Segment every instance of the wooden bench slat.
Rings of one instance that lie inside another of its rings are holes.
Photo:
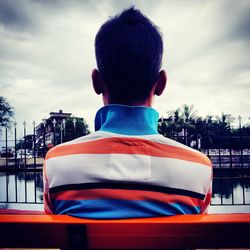
[[[178,248],[231,248],[250,247],[250,214],[214,215],[184,215],[161,218],[114,220],[96,220],[80,219],[64,215],[14,215],[0,215],[0,247],[10,247],[12,248],[21,247],[72,248],[72,244],[78,240],[77,245],[81,246],[80,250],[86,248],[93,249],[155,249]]]

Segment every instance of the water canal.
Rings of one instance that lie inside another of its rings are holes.
[[[30,209],[41,210],[43,209],[43,186],[42,171],[31,172],[19,172],[15,173],[11,172],[7,174],[4,172],[0,172],[0,208]],[[246,169],[243,177],[241,171],[224,170],[222,171],[214,171],[213,186],[213,192],[211,206],[223,205],[227,206],[230,205],[236,205],[240,206],[240,211],[250,212],[250,178],[249,169]],[[249,206],[243,206],[244,204]]]

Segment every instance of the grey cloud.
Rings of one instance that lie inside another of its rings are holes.
[[[39,5],[47,11],[53,13],[59,12],[59,13],[64,11],[67,10],[78,10],[82,8],[84,9],[88,9],[90,11],[95,11],[97,6],[98,5],[96,1],[90,0],[82,0],[84,1],[78,0],[69,0],[71,1],[65,0],[59,0],[55,1],[47,0],[30,0],[34,3]]]
[[[245,39],[249,40],[250,36],[250,1],[245,0],[241,1],[234,1],[230,0],[232,1],[224,1],[221,7],[221,12],[222,22],[225,27],[226,33],[227,34],[225,34],[227,38],[236,39]]]
[[[93,45],[95,34],[102,23],[108,18],[131,6],[131,1],[103,0],[96,1],[58,0],[0,0],[0,90],[16,108],[16,114],[23,119],[40,119],[52,110],[62,109],[87,116],[87,120],[91,122],[95,111],[101,105],[101,98],[96,97],[91,88],[91,70],[95,65]],[[161,97],[159,101],[161,108],[160,112],[165,112],[170,106],[175,108],[194,99],[196,108],[205,114],[208,110],[212,113],[228,112],[228,100],[235,99],[235,103],[239,104],[235,109],[234,113],[249,114],[241,108],[249,108],[247,95],[249,88],[249,73],[250,63],[247,53],[250,44],[246,43],[248,38],[249,20],[249,4],[244,1],[197,1],[170,1],[136,0],[135,6],[162,28],[166,45],[166,61],[168,65],[169,83],[165,97]],[[235,87],[238,91],[235,96]]]
[[[214,23],[214,30],[211,30],[211,32],[216,33],[215,39],[212,41],[210,41],[210,47],[216,47],[223,46],[227,44],[239,41],[245,43],[249,46],[250,36],[250,1],[246,0],[239,1],[229,0],[225,0],[223,1],[218,1],[218,3],[214,4],[214,11],[213,9],[214,14],[211,18],[211,23]]]
[[[32,21],[30,17],[30,13],[32,13],[28,4],[30,2],[26,1],[22,1],[14,0],[10,1],[0,0],[0,22],[5,28],[14,30],[21,31],[29,30],[32,26]]]

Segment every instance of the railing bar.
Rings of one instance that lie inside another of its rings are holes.
[[[6,149],[5,147],[6,161],[6,174],[5,172],[6,180],[6,202],[8,203],[9,198],[8,195],[8,140],[7,129],[7,125],[5,128],[5,145]]]
[[[15,128],[15,168],[17,168],[17,146],[16,142],[17,136],[16,125]],[[17,190],[17,173],[15,170],[15,199],[16,203],[18,201]]]
[[[241,160],[241,164],[242,180],[242,186],[243,200],[243,204],[247,203],[246,202],[245,197],[245,172],[244,165],[243,156],[242,141],[242,129],[240,124],[240,146]]]
[[[242,187],[243,199],[243,204],[246,204],[245,193],[245,171],[243,167],[242,172],[242,179],[241,177],[242,182],[240,183],[242,183]]]
[[[36,146],[35,131],[35,125],[33,129],[34,145],[34,149],[33,153],[34,159],[34,173],[33,171],[34,175],[34,192],[35,204],[37,200],[37,194],[36,190],[37,186],[36,179],[37,175],[36,174],[36,166],[37,168],[36,161]]]
[[[237,138],[234,134],[235,132],[229,127],[226,133],[219,136],[219,153],[218,151],[214,154],[213,148],[210,143],[210,141],[207,142],[207,147],[204,151],[211,160],[215,160],[214,169],[219,170],[216,174],[216,185],[220,192],[215,191],[216,197],[216,204],[212,200],[210,205],[250,205],[247,188],[248,180],[248,171],[250,168],[250,158],[244,155],[245,153],[243,143],[244,143],[242,135],[240,133],[240,145],[236,153],[234,150],[234,137]],[[30,144],[29,137],[26,135],[27,129],[24,124],[24,145],[22,153],[24,153],[24,161],[20,164],[23,166],[19,169],[20,165],[17,152],[18,148],[17,131],[15,126],[15,138],[14,142],[15,146],[15,151],[14,158],[9,158],[10,148],[12,154],[13,142],[10,138],[10,133],[12,137],[12,131],[6,127],[6,138],[3,137],[3,145],[6,144],[6,164],[0,170],[3,180],[6,179],[6,197],[4,187],[3,190],[3,199],[6,199],[5,202],[10,203],[43,204],[40,202],[40,184],[41,186],[40,174],[42,170],[39,159],[37,154],[38,148],[36,148],[36,129],[34,126],[33,135],[34,150],[33,159],[29,159],[29,142]],[[22,202],[17,202],[20,198],[18,181],[19,181],[19,172],[24,172],[21,177],[22,187],[23,188],[25,184],[25,200],[22,192]],[[187,140],[188,129],[184,129],[184,136],[175,136],[174,131],[174,127],[172,124],[172,137],[177,140],[180,138],[186,142]],[[56,125],[52,131],[52,133],[54,142],[56,142]],[[242,194],[238,194],[235,189],[235,184],[237,187],[240,181],[240,192],[242,189]],[[35,179],[30,181],[34,187],[34,191],[29,189],[30,177]],[[224,192],[230,192],[231,197],[225,197]],[[223,138],[227,138],[227,148],[223,142]],[[44,153],[45,151],[45,127],[44,129]],[[75,134],[77,134],[77,127],[75,127]],[[33,162],[33,168],[30,164],[30,161]],[[210,126],[211,125],[207,124],[207,131]],[[29,195],[34,195],[34,199]],[[15,180],[15,184],[11,183]],[[14,188],[15,190],[15,197],[14,194]],[[226,154],[224,155],[224,150]]]
[[[209,142],[209,138],[208,133],[209,135],[208,130],[208,124],[209,126],[208,120],[206,124],[207,124],[207,128],[206,126],[207,130],[207,154],[208,158],[210,158],[209,149],[209,145],[210,147]]]
[[[231,170],[230,172],[230,182],[231,186],[232,198],[232,205],[234,205],[234,196],[233,181],[233,174]],[[232,158],[232,153],[231,144],[230,147],[230,169],[232,170],[233,169]]]
[[[26,171],[27,167],[26,165],[27,161],[26,154],[27,153],[26,150],[26,132],[25,121],[24,124],[24,150],[25,154],[24,155],[25,159],[24,160],[26,161],[24,161],[25,177],[25,202],[27,202],[27,176]]]
[[[13,201],[9,201],[8,204],[43,204],[43,202],[36,202],[36,203],[33,201],[34,202],[30,201],[27,202],[23,201],[19,201],[17,202]],[[0,203],[4,203],[5,205],[6,201],[0,201]]]
[[[20,169],[8,168],[10,169],[5,168],[4,169],[0,169],[0,173],[3,172],[5,173],[6,171],[11,172],[25,172],[25,169]],[[33,168],[31,169],[26,169],[26,172],[36,172],[34,171],[38,172],[42,172],[42,168],[39,169],[38,167],[36,170]]]
[[[230,168],[231,170],[233,169],[232,154],[232,146],[231,131],[231,127],[229,123],[229,154],[230,164]],[[232,204],[234,204],[234,194],[233,185],[233,181],[232,177],[233,177],[232,171],[231,171],[230,176],[231,177],[230,180],[231,187],[232,199]]]
[[[220,186],[220,190],[221,192],[220,193],[221,205],[223,205],[223,201],[222,190],[223,192],[222,179],[221,174],[220,172],[219,178]],[[219,148],[219,168],[222,169],[221,160],[220,146]]]

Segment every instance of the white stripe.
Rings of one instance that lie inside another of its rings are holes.
[[[162,135],[159,134],[147,135],[138,136],[134,135],[125,135],[119,134],[103,131],[98,131],[93,133],[86,136],[83,136],[71,141],[58,145],[58,147],[65,145],[70,145],[99,140],[109,138],[119,137],[128,138],[135,138],[144,140],[148,140],[152,142],[160,143],[166,145],[173,146],[184,149],[192,151],[203,155],[202,153],[197,150],[194,149],[174,140],[167,138]]]
[[[49,184],[49,188],[53,187],[68,184],[114,181],[114,177],[118,180],[128,182],[133,182],[163,186],[187,190],[204,194],[206,194],[209,188],[211,173],[211,168],[205,165],[177,159],[144,156],[142,155],[115,154],[110,155],[106,154],[95,155],[91,154],[78,154],[47,159],[46,163],[46,167]],[[110,162],[120,162],[119,168],[112,172],[112,166],[110,169]],[[143,163],[144,165],[140,171],[140,164]],[[134,172],[136,172],[135,178],[132,177]],[[148,165],[150,161],[150,168]]]
[[[93,141],[101,139],[110,138],[110,135],[106,134],[103,134],[100,130],[100,133],[98,130],[97,132],[84,136],[80,137],[70,141],[64,143],[57,146],[58,147],[65,145],[69,145],[82,143],[86,142]]]

